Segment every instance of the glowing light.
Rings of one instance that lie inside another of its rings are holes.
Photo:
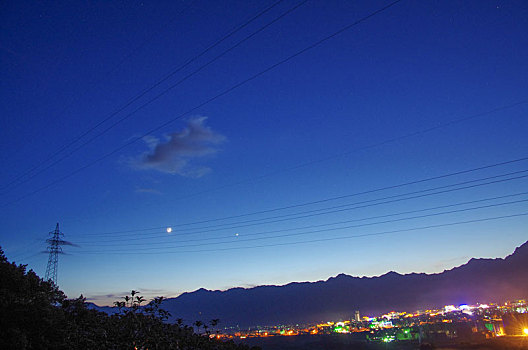
[[[528,335],[528,328],[524,328],[523,331],[525,335]]]
[[[167,233],[171,233],[172,231],[172,227],[167,227],[166,230]]]
[[[334,332],[339,333],[349,333],[349,330],[343,326],[337,326],[334,328]]]
[[[448,305],[444,307],[445,312],[452,312],[458,310],[454,305]]]
[[[393,336],[386,336],[382,338],[382,341],[387,343],[390,342],[394,341],[395,339],[395,337]]]
[[[234,235],[237,237],[240,235],[237,233]]]

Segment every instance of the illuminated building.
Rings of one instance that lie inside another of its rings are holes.
[[[357,322],[361,322],[361,319],[359,310],[356,310],[354,314],[354,321]]]

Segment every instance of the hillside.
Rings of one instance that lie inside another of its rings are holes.
[[[428,307],[467,303],[499,301],[528,297],[528,242],[516,249],[514,253],[503,259],[472,259],[465,264],[437,274],[414,273],[402,275],[392,271],[377,277],[355,277],[343,274],[330,278],[326,281],[295,283],[280,286],[260,286],[248,289],[235,288],[224,291],[212,291],[201,289],[166,300],[162,306],[173,315],[173,319],[182,318],[188,322],[218,318],[222,320],[223,325],[238,325],[242,327],[274,324],[314,322],[344,318],[351,318],[355,310],[360,310],[361,314],[376,314],[394,310],[412,311]]]

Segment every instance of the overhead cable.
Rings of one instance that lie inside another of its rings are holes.
[[[259,72],[247,78],[236,84],[179,115],[149,130],[145,134],[136,137],[124,144],[98,158],[71,172],[47,184],[2,205],[2,207],[10,205],[42,191],[51,187],[58,183],[63,181],[108,158],[119,152],[125,148],[137,142],[147,136],[169,125],[187,115],[212,102],[226,95],[272,70],[281,65],[335,37],[367,20],[377,15],[402,1],[403,0],[397,0],[340,29],[297,52]]]

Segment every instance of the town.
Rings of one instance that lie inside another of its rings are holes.
[[[335,320],[316,324],[300,325],[279,325],[267,327],[257,327],[245,330],[238,330],[232,327],[225,329],[223,334],[217,334],[216,337],[242,339],[291,336],[340,335],[350,340],[385,343],[398,342],[414,342],[432,344],[440,344],[461,341],[474,342],[492,338],[509,336],[522,337],[528,337],[528,305],[525,299],[498,304],[497,303],[468,305],[447,305],[439,309],[422,310],[411,313],[403,312],[391,312],[375,317],[366,316],[360,317],[359,311],[355,311],[353,317],[347,320]]]

